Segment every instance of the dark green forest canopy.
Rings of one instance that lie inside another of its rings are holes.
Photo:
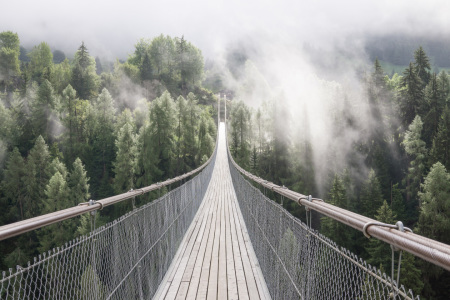
[[[124,62],[117,61],[111,65],[91,56],[88,46],[83,41],[71,60],[60,50],[51,51],[51,46],[44,41],[29,51],[21,48],[18,35],[12,32],[1,32],[0,37],[0,108],[0,208],[0,225],[7,224],[74,206],[92,199],[100,199],[165,180],[193,170],[205,162],[213,152],[216,137],[217,99],[212,92],[202,87],[204,67],[202,52],[183,37],[177,38],[162,35],[153,39],[138,41],[133,54]],[[90,231],[89,215],[84,215],[0,243],[0,270],[24,264],[38,254],[49,250]],[[131,203],[126,202],[107,208],[99,214],[97,226],[113,220],[132,209]],[[135,205],[140,206],[156,198],[158,193],[136,197]]]

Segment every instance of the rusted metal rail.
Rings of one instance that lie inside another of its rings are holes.
[[[380,223],[375,220],[355,213],[329,204],[320,199],[313,198],[290,190],[263,179],[250,173],[242,168],[234,161],[228,147],[228,154],[233,164],[244,176],[266,188],[277,193],[302,205],[309,209],[313,210],[378,239],[388,243],[399,249],[404,250],[414,255],[450,271],[450,245],[445,244],[422,236],[414,233],[405,231],[403,232],[397,229],[383,227],[373,223]]]
[[[153,191],[180,181],[189,177],[203,170],[210,162],[213,156],[212,154],[211,157],[201,166],[194,170],[179,176],[167,180],[160,183],[153,184],[149,186],[137,189],[121,194],[102,199],[100,200],[81,203],[77,206],[51,213],[21,221],[2,226],[0,226],[0,241],[12,237],[40,228],[52,224],[68,219],[81,215],[85,213],[95,211],[122,201]]]

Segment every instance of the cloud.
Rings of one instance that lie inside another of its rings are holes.
[[[363,36],[369,34],[381,34],[389,32],[413,32],[419,34],[434,32],[445,34],[450,28],[447,13],[450,7],[450,3],[444,0],[432,1],[383,0],[373,1],[346,0],[338,1],[275,1],[261,0],[239,1],[235,0],[201,1],[168,0],[163,2],[137,0],[125,1],[88,0],[69,1],[45,0],[41,1],[25,0],[3,2],[0,12],[0,29],[18,32],[23,44],[29,47],[45,40],[53,47],[68,52],[74,52],[83,39],[94,55],[124,58],[133,51],[133,46],[140,37],[153,37],[162,33],[177,36],[183,35],[203,50],[206,56],[212,57],[230,41],[261,33],[274,35],[300,43],[308,42],[322,47],[344,41],[348,36]]]

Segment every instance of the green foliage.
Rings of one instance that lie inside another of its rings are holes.
[[[9,158],[6,164],[4,181],[2,182],[1,187],[2,190],[9,203],[14,207],[9,214],[11,215],[8,217],[15,221],[22,220],[24,219],[25,191],[26,187],[24,183],[23,179],[27,171],[24,160],[16,147],[10,154]]]
[[[443,111],[446,104],[446,99],[445,92],[439,90],[439,81],[437,77],[436,73],[433,73],[429,82],[425,89],[425,94],[426,104],[428,107],[423,111],[429,111],[425,114],[424,123],[424,139],[427,145],[431,145],[431,142],[438,130],[439,121]]]
[[[321,217],[321,233],[333,240],[337,244],[344,247],[349,247],[350,239],[349,231],[347,230],[347,226],[330,218],[326,217]],[[336,173],[333,179],[332,186],[329,192],[327,202],[338,207],[346,209],[347,200],[345,187],[341,177]]]
[[[383,198],[380,184],[378,179],[374,171],[375,170],[370,170],[368,177],[361,190],[360,200],[361,204],[361,209],[360,213],[365,216],[371,218],[375,217],[377,210],[383,203]]]
[[[231,150],[235,159],[238,164],[244,168],[248,168],[250,161],[250,146],[249,142],[251,133],[250,130],[251,123],[250,125],[251,116],[249,108],[242,102],[237,102],[239,103],[234,104],[230,113],[231,117]]]
[[[118,131],[116,142],[115,142],[117,151],[116,158],[114,164],[114,171],[115,175],[114,182],[114,188],[117,193],[122,193],[128,191],[134,187],[135,162],[136,156],[136,148],[135,135],[131,124],[127,123]]]
[[[430,70],[431,68],[429,59],[421,45],[414,53],[415,63],[414,61],[414,66],[416,70],[417,74],[421,80],[423,85],[422,88],[426,86],[428,83],[430,79]]]
[[[55,122],[56,117],[55,114],[59,104],[53,88],[50,82],[46,79],[44,79],[37,92],[36,98],[31,104],[31,118],[33,129],[34,136],[38,136],[40,135],[44,137],[46,141],[51,141],[54,137],[52,133],[53,127],[56,125]]]
[[[90,196],[89,189],[89,185],[88,183],[89,179],[85,170],[84,166],[82,161],[77,157],[73,164],[73,169],[68,177],[68,184],[70,191],[70,196],[69,194],[70,202],[70,206],[75,206],[80,203],[87,202]]]
[[[391,270],[391,250],[390,245],[384,242],[377,239],[371,238],[368,245],[367,250],[369,255],[367,261],[369,263],[373,266],[382,268],[385,270]],[[385,200],[382,204],[378,209],[375,218],[378,221],[388,224],[394,224],[397,216],[395,215]]]
[[[155,99],[152,103],[150,113],[150,120],[151,120],[149,128],[150,132],[150,143],[154,148],[158,163],[158,169],[162,171],[165,178],[170,178],[173,173],[174,165],[175,161],[173,160],[174,156],[175,148],[174,142],[176,126],[176,110],[174,101],[168,92],[164,92],[160,97]]]
[[[444,166],[440,162],[436,162],[431,168],[422,185],[423,191],[418,194],[421,201],[419,221],[417,226],[420,233],[428,237],[442,242],[448,244],[450,243],[450,238],[447,233],[450,225],[450,176]]]
[[[403,124],[405,127],[409,125],[420,111],[420,108],[423,102],[424,93],[422,88],[423,84],[422,80],[417,73],[417,70],[413,64],[414,63],[410,63],[409,67],[403,72],[403,76],[400,83],[402,88],[401,92],[400,105],[400,109],[402,116]]]
[[[72,69],[72,73],[71,84],[77,92],[78,96],[82,99],[88,100],[92,98],[97,96],[97,89],[99,85],[99,79],[96,73],[96,66],[95,59],[89,55],[88,51],[86,47],[82,41],[82,44],[79,48],[75,55]]]
[[[53,55],[50,49],[50,46],[45,42],[43,42],[38,45],[34,47],[28,55],[30,58],[29,71],[32,79],[40,83],[44,80],[49,80],[52,72],[53,64]]]
[[[5,90],[10,83],[11,78],[14,76],[20,75],[20,66],[19,62],[20,48],[20,43],[19,38],[17,34],[10,31],[0,32],[0,73],[3,77],[0,77],[0,87],[4,86]]]
[[[445,169],[450,169],[450,109],[447,105],[443,111],[442,116],[440,117],[438,129],[436,135],[433,140],[431,152],[431,159],[432,163],[440,162],[447,168]]]
[[[24,214],[25,218],[37,216],[41,215],[41,203],[46,197],[45,190],[51,175],[49,168],[50,158],[48,147],[41,135],[36,140],[34,147],[31,150],[27,158],[26,172],[23,180],[26,188],[24,198],[25,196],[25,205]]]

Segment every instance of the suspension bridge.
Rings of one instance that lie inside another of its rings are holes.
[[[0,274],[0,299],[418,299],[407,287],[400,286],[392,268],[391,276],[387,276],[310,227],[311,213],[306,224],[289,214],[282,206],[271,200],[261,190],[269,190],[306,207],[307,212],[314,210],[392,245],[393,250],[407,251],[450,271],[450,246],[407,232],[399,222],[395,225],[384,224],[279,186],[246,172],[234,162],[227,148],[224,122],[220,124],[215,151],[209,160],[200,168],[178,177],[140,189],[35,218],[0,227],[0,240],[89,212],[94,218],[97,210],[192,177],[190,180],[150,203],[134,210],[111,223],[93,230],[88,234],[39,256],[25,266],[18,266]],[[261,185],[261,189],[256,188],[254,183]]]

